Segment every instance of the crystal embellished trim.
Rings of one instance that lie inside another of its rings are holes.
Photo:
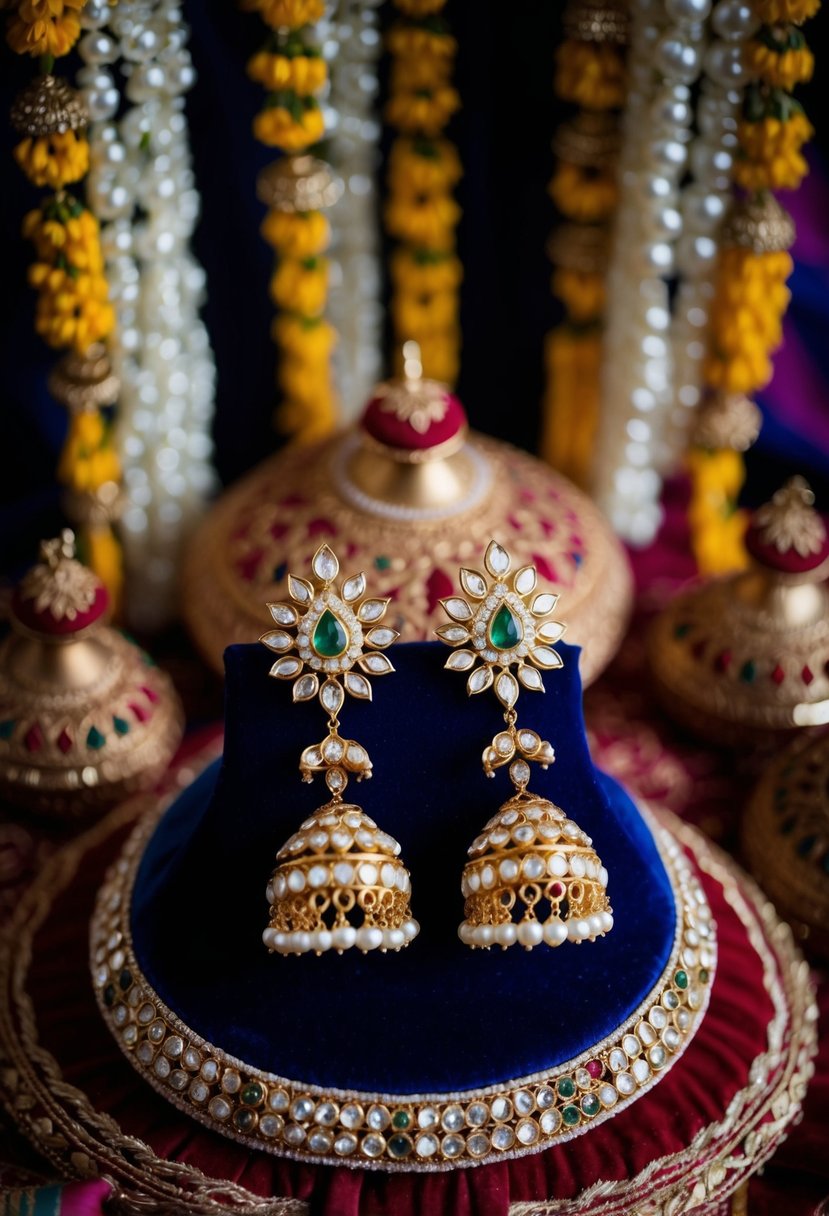
[[[671,955],[659,981],[634,1013],[602,1042],[553,1070],[479,1090],[438,1094],[388,1095],[326,1089],[256,1070],[205,1041],[165,1006],[138,967],[130,937],[130,907],[135,874],[158,817],[150,817],[139,824],[99,892],[91,927],[91,963],[95,992],[104,1021],[128,1059],[147,1082],[187,1115],[250,1147],[299,1160],[389,1170],[439,1170],[511,1158],[541,1150],[581,1134],[630,1105],[668,1071],[691,1040],[707,1007],[716,964],[715,929],[702,887],[675,839],[646,814],[672,884],[677,910],[677,926]]]

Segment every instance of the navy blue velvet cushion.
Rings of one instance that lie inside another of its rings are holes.
[[[469,843],[512,790],[504,769],[491,781],[481,772],[480,753],[503,721],[493,694],[467,699],[464,676],[442,670],[448,649],[436,642],[398,645],[389,652],[397,673],[374,681],[373,704],[346,699],[341,730],[367,747],[376,768],[373,780],[349,787],[348,795],[402,844],[402,858],[412,872],[412,911],[422,926],[419,937],[400,953],[277,957],[268,953],[260,940],[269,915],[264,893],[277,849],[314,808],[326,801],[323,784],[302,785],[297,768],[300,751],[325,735],[324,713],[316,702],[292,706],[290,684],[268,678],[271,655],[258,645],[232,647],[227,651],[227,730],[224,756],[180,796],[156,829],[140,866],[131,916],[136,952],[148,980],[184,1022],[213,1044],[258,1068],[309,1083],[405,1094],[467,1089],[531,1074],[572,1058],[610,1033],[641,1001],[666,964],[676,926],[673,895],[649,831],[623,789],[594,769],[586,747],[576,649],[563,646],[564,670],[545,676],[547,694],[521,693],[519,721],[552,740],[558,759],[548,772],[534,771],[531,789],[554,800],[585,828],[610,874],[609,892],[617,924],[599,942],[550,948],[472,951],[456,938],[462,911],[460,877]]]

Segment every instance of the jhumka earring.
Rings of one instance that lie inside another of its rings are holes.
[[[316,772],[324,773],[331,800],[313,813],[277,853],[277,864],[266,892],[271,909],[269,926],[263,931],[263,941],[271,951],[283,954],[345,950],[354,946],[362,950],[399,950],[416,936],[420,928],[409,912],[410,875],[399,859],[400,845],[357,806],[342,800],[350,774],[358,781],[372,776],[372,764],[363,746],[339,735],[339,715],[346,694],[371,701],[372,692],[368,677],[388,674],[395,669],[382,651],[399,637],[396,630],[380,624],[388,608],[388,599],[365,598],[366,580],[363,573],[344,579],[337,591],[334,587],[340,564],[329,546],[322,545],[312,559],[313,582],[289,574],[288,585],[291,602],[267,604],[276,627],[259,640],[279,655],[269,673],[275,678],[293,681],[293,702],[305,702],[317,697],[328,714],[328,736],[302,752],[299,766],[303,781],[310,782]]]
[[[521,689],[544,692],[540,671],[559,669],[563,660],[553,648],[566,626],[550,618],[559,597],[546,592],[536,594],[537,572],[533,565],[523,566],[507,581],[511,563],[507,551],[493,540],[486,550],[485,565],[491,581],[475,570],[461,568],[460,583],[468,598],[450,597],[441,602],[452,623],[438,628],[438,636],[455,650],[444,665],[451,671],[468,672],[467,691],[471,696],[492,688],[504,708],[505,730],[498,732],[483,753],[483,769],[489,778],[505,763],[516,790],[471,845],[461,881],[465,905],[459,936],[470,947],[509,946],[517,942],[528,950],[544,942],[553,947],[571,941],[595,940],[613,928],[613,918],[606,891],[608,876],[584,831],[555,804],[528,791],[531,761],[546,769],[555,759],[553,747],[533,730],[518,727],[515,706]]]

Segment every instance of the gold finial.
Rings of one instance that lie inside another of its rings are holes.
[[[62,559],[73,559],[75,555],[75,534],[70,528],[65,528],[61,532],[59,537],[41,541],[39,548],[39,562],[49,566],[50,570],[55,570]]]
[[[826,528],[820,516],[814,509],[815,496],[808,483],[802,476],[796,475],[775,493],[770,502],[759,508],[755,513],[753,522],[762,541],[783,553],[793,550],[802,557],[807,557],[820,551],[826,541]]]

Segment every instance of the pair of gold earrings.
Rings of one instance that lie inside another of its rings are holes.
[[[362,745],[341,735],[339,717],[346,695],[371,700],[370,678],[395,670],[384,652],[400,635],[383,623],[389,600],[366,597],[366,579],[362,572],[337,584],[340,563],[331,549],[323,544],[312,558],[312,581],[289,574],[289,602],[267,604],[275,627],[259,639],[277,656],[269,675],[293,682],[293,701],[319,700],[328,717],[327,737],[303,751],[299,765],[304,782],[323,772],[331,799],[312,814],[277,853],[277,864],[267,889],[271,920],[262,937],[270,951],[285,954],[349,949],[396,951],[411,942],[420,930],[410,911],[411,876],[399,858],[400,846],[356,805],[342,800],[349,778],[371,778],[372,762]],[[606,892],[608,876],[585,833],[561,808],[528,791],[532,762],[546,769],[555,759],[552,745],[530,729],[518,726],[516,705],[521,689],[544,692],[542,673],[563,666],[554,646],[566,628],[552,618],[558,596],[537,589],[537,570],[528,564],[510,576],[511,559],[504,548],[492,540],[484,557],[486,573],[464,568],[460,571],[461,594],[441,601],[450,621],[435,632],[452,650],[445,667],[466,674],[470,696],[492,689],[504,709],[505,724],[482,754],[487,777],[506,764],[515,790],[471,845],[461,881],[465,915],[457,933],[468,947],[560,945],[565,941],[594,940],[611,930],[614,921]]]

